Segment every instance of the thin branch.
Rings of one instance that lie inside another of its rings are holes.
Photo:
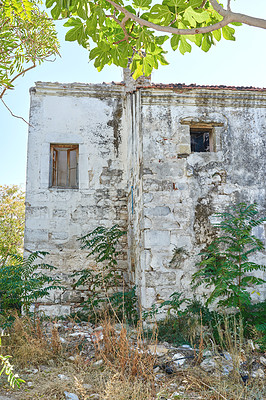
[[[20,76],[24,74],[28,71],[36,67],[36,64],[33,64],[32,66],[24,70],[15,76],[10,82],[11,85],[19,76]],[[9,87],[5,87],[5,88],[0,95],[0,99],[2,99],[4,94],[8,88]]]
[[[227,5],[227,10],[231,11],[231,0],[228,0]]]
[[[145,26],[157,31],[166,32],[171,34],[186,35],[191,35],[208,33],[219,29],[231,23],[236,22],[242,23],[248,25],[261,28],[266,30],[266,20],[254,17],[239,13],[235,13],[230,10],[226,10],[215,0],[209,0],[214,10],[218,12],[223,18],[221,21],[215,24],[208,26],[190,29],[181,29],[175,28],[168,26],[162,26],[143,19],[129,12],[128,10],[116,3],[112,0],[105,0],[117,10],[124,14],[127,19],[130,19],[136,22],[141,26]]]
[[[162,26],[143,19],[131,13],[123,7],[111,0],[105,0],[110,4],[116,9],[124,14],[127,19],[130,19],[136,22],[141,26],[145,26],[158,31],[181,35],[193,35],[201,33],[207,33],[221,28],[234,21],[230,17],[226,16],[223,20],[213,25],[199,28],[187,29],[181,29],[175,28],[168,26]],[[266,20],[265,23],[266,25]]]
[[[20,119],[22,119],[27,125],[32,127],[32,125],[22,117],[20,116],[15,115],[12,111],[7,105],[1,97],[0,99],[4,105],[13,117]]]

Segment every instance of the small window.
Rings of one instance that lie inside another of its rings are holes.
[[[50,150],[51,148],[50,159],[51,159],[50,166],[50,187],[65,188],[78,188],[78,154],[79,146],[71,144],[51,144]]]
[[[204,128],[196,128],[190,127],[190,132],[191,152],[208,152],[213,151],[212,134],[212,129]]]

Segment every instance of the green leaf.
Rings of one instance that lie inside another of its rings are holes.
[[[128,59],[130,56],[130,52],[131,48],[126,42],[122,42],[124,43],[121,43],[111,50],[112,59],[114,64],[121,67],[126,68],[128,63]]]
[[[51,11],[51,15],[53,18],[53,19],[57,20],[59,17],[61,13],[61,9],[60,4],[57,3],[53,9]]]
[[[165,40],[166,42],[169,38],[169,36],[165,35],[163,36],[155,37],[155,40],[158,45],[161,45],[165,43]]]
[[[235,37],[234,36],[235,30],[232,28],[228,26],[226,26],[222,28],[222,32],[223,36],[226,40],[230,40],[235,41]]]
[[[170,41],[172,49],[175,51],[178,48],[180,40],[180,35],[173,35]]]
[[[79,44],[82,44],[85,38],[84,26],[83,25],[82,21],[78,18],[71,18],[63,25],[67,27],[72,26],[74,27],[68,31],[65,36],[65,40],[68,41],[73,41],[77,40]]]
[[[211,42],[209,36],[205,35],[204,36],[202,41],[202,45],[201,47],[203,51],[208,52],[211,47]]]
[[[167,6],[156,4],[151,9],[150,13],[149,20],[155,23],[160,24],[164,26],[167,26],[171,22],[173,15]]]
[[[220,41],[221,39],[221,29],[219,29],[212,32],[212,33],[216,41]]]
[[[205,22],[209,20],[209,13],[205,10],[206,11],[196,12],[191,6],[187,8],[184,13],[184,19],[185,19],[189,22],[192,27],[196,27],[197,25],[197,23],[201,23]]]
[[[135,80],[139,77],[143,75],[143,64],[137,63],[137,66],[133,74],[134,75],[132,75]]]
[[[180,36],[180,44],[179,49],[180,53],[184,55],[187,51],[188,52],[190,53],[192,49],[191,45],[189,44],[183,36]]]
[[[134,0],[133,2],[133,6],[137,8],[140,8],[145,10],[149,10],[150,8],[150,7],[152,0]]]
[[[77,9],[77,15],[84,20],[86,20],[88,17],[88,10],[86,2],[83,6],[82,2],[79,2]]]

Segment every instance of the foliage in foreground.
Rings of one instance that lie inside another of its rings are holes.
[[[54,24],[45,12],[40,10],[38,6],[39,0],[35,1],[27,0],[4,0],[0,2],[0,98],[1,100],[7,90],[14,88],[14,82],[19,76],[23,76],[26,72],[47,60],[51,60],[58,54],[58,43]]]
[[[6,355],[7,356],[2,355],[0,350],[0,362],[2,367],[0,367],[0,376],[3,374],[5,374],[7,378],[7,380],[10,386],[14,389],[15,385],[19,388],[21,383],[24,383],[24,381],[17,376],[17,375],[13,373],[13,366],[9,363],[10,356]],[[3,332],[0,336],[0,348],[2,351],[2,340],[1,336],[3,335]]]
[[[87,1],[87,0],[64,2],[57,0],[46,0],[46,6],[51,9],[51,14],[54,19],[61,17],[68,19],[64,26],[69,28],[65,38],[69,41],[75,41],[90,51],[89,58],[94,61],[94,66],[100,71],[106,65],[114,64],[121,67],[127,67],[129,58],[131,62],[130,66],[135,79],[141,75],[150,75],[153,69],[157,69],[159,63],[163,65],[169,64],[165,58],[165,42],[170,41],[171,46],[174,51],[178,49],[182,55],[192,50],[191,42],[206,52],[223,37],[227,40],[235,40],[233,27],[228,25],[238,25],[235,19],[225,24],[222,15],[217,12],[218,8],[213,6],[214,1],[190,0],[167,0],[160,4],[155,4],[150,0],[135,0],[127,4],[123,1],[116,2],[111,0],[101,1],[95,0]],[[160,35],[155,31],[163,31],[164,34]],[[93,49],[89,48],[93,42]]]
[[[253,304],[251,294],[255,292],[259,294],[257,287],[266,281],[253,275],[258,271],[265,271],[266,266],[250,261],[251,256],[264,249],[262,241],[252,234],[252,229],[263,223],[266,219],[257,217],[258,212],[256,204],[247,205],[243,202],[234,206],[227,212],[217,214],[221,221],[215,225],[221,231],[221,235],[215,239],[201,254],[202,260],[199,264],[199,270],[193,275],[192,286],[193,292],[199,285],[204,285],[209,291],[206,295],[206,303],[202,304],[196,297],[192,299],[185,298],[182,293],[175,292],[171,294],[169,300],[165,301],[158,306],[154,305],[149,311],[144,312],[143,318],[154,318],[162,309],[167,311],[167,318],[159,323],[158,338],[165,340],[179,344],[186,342],[196,343],[199,339],[199,325],[203,326],[207,330],[211,327],[213,337],[219,342],[219,335],[218,328],[222,323],[225,311],[230,321],[238,317],[243,326],[243,333],[246,338],[254,338],[262,349],[266,349],[266,325],[265,321],[266,301]],[[211,311],[208,306],[216,301],[216,311]],[[253,287],[257,288],[252,292]]]
[[[25,211],[25,207],[24,203],[25,199],[25,194],[18,186],[14,185],[10,186],[0,186],[0,265],[3,265],[7,262],[9,254],[22,254],[24,231]]]
[[[49,295],[49,291],[56,289],[63,289],[58,280],[46,274],[45,271],[52,271],[57,268],[45,263],[35,263],[36,259],[42,258],[49,253],[43,252],[33,252],[27,258],[17,255],[10,257],[10,262],[0,267],[0,300],[1,312],[7,312],[13,309],[20,311],[23,307],[24,312],[28,313],[32,304],[39,299]]]
[[[118,267],[117,258],[121,251],[117,249],[121,246],[121,238],[127,233],[115,225],[110,228],[98,227],[79,239],[81,242],[81,248],[89,251],[87,257],[93,256],[94,261],[94,265],[75,272],[72,277],[79,277],[74,286],[76,288],[85,285],[88,297],[88,300],[83,303],[83,310],[92,314],[95,315],[99,312],[103,304],[108,302],[110,289],[123,285],[123,279],[122,272]]]
[[[247,306],[251,305],[251,289],[265,283],[266,281],[255,276],[253,272],[266,270],[266,266],[250,261],[250,257],[259,251],[263,250],[264,246],[262,241],[252,234],[252,229],[263,223],[266,219],[257,217],[258,212],[256,204],[247,205],[246,203],[242,203],[231,207],[230,212],[221,213],[216,215],[222,220],[215,226],[221,230],[221,235],[213,241],[208,248],[201,253],[203,259],[199,264],[199,269],[193,276],[192,284],[194,289],[201,285],[212,290],[207,299],[207,305],[217,301],[217,307],[237,308],[241,313]],[[260,293],[256,290],[252,291],[255,292]]]

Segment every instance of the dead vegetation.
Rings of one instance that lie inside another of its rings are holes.
[[[265,380],[257,378],[251,379],[246,382],[242,380],[239,368],[239,360],[244,357],[248,360],[250,350],[242,340],[242,331],[236,320],[232,330],[225,322],[219,329],[220,343],[219,348],[213,339],[200,340],[200,350],[195,357],[194,363],[185,368],[177,368],[170,374],[162,373],[154,368],[159,362],[157,357],[147,350],[148,343],[140,323],[135,330],[135,339],[131,337],[125,325],[121,324],[120,329],[108,318],[101,322],[102,329],[94,337],[94,355],[90,360],[84,356],[84,342],[69,351],[61,342],[57,326],[50,323],[49,333],[44,328],[39,318],[33,321],[28,317],[17,317],[10,331],[10,335],[3,348],[4,352],[13,355],[12,361],[20,376],[27,382],[17,391],[11,391],[5,381],[0,381],[4,392],[0,390],[0,395],[9,392],[10,399],[23,400],[66,400],[65,391],[75,393],[80,400],[176,400],[180,399],[203,400],[263,400],[266,396]],[[201,368],[200,364],[204,353],[210,344],[216,353],[216,366],[212,373],[207,372]],[[223,366],[222,359],[220,355],[221,349],[225,350],[231,355],[233,368],[228,374],[221,373]],[[156,330],[151,341],[157,346]]]

